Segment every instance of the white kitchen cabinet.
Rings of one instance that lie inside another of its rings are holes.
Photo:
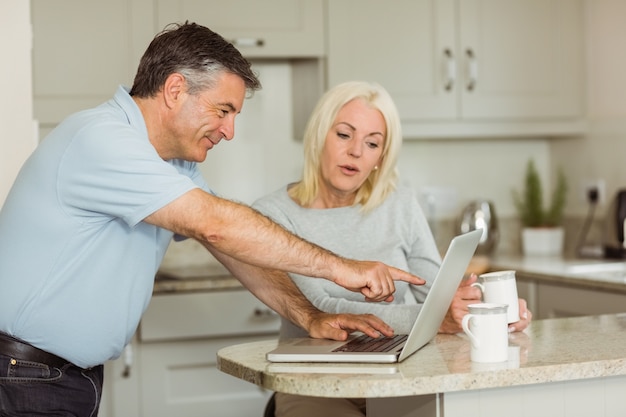
[[[533,314],[533,320],[607,314],[616,314],[626,312],[626,294],[608,289],[603,289],[586,284],[582,285],[574,285],[567,283],[560,283],[548,282],[544,279],[525,274],[519,270],[516,277],[519,297],[527,301],[528,307]]]
[[[280,324],[280,317],[248,292],[242,289],[224,291],[163,294],[154,295],[149,306],[142,319],[139,330],[131,345],[120,358],[105,364],[105,382],[100,415],[104,417],[167,417],[176,416],[195,417],[218,416],[222,417],[261,416],[272,392],[221,372],[216,367],[217,351],[223,347],[277,337]]]
[[[140,377],[138,363],[140,352],[139,346],[136,338],[134,338],[131,344],[125,348],[124,352],[118,359],[105,363],[104,368],[104,382],[102,398],[98,417],[120,417],[133,416],[138,417],[142,415],[140,411]]]
[[[582,288],[541,283],[537,285],[537,314],[539,319],[569,317],[606,314],[614,314],[626,312],[626,294]]]
[[[95,106],[111,98],[119,84],[131,85],[141,56],[154,36],[169,24],[187,20],[208,26],[233,42],[246,57],[263,59],[267,58],[289,60],[292,68],[291,82],[293,93],[293,129],[295,137],[300,137],[309,114],[324,89],[324,77],[325,33],[323,0],[275,0],[265,1],[235,0],[227,3],[207,0],[114,0],[94,3],[77,0],[31,0],[34,40],[33,55],[34,113],[40,124],[41,139],[64,118],[77,111]]]
[[[387,2],[372,0],[330,0],[328,4],[328,86],[347,80],[360,79],[379,82],[390,92],[399,109],[405,134],[409,138],[498,136],[503,135],[545,135],[578,132],[583,129],[583,30],[582,5],[580,0],[515,0],[504,2],[497,0],[394,0]],[[355,10],[360,10],[356,19]]]
[[[142,319],[139,335],[141,352],[139,356],[140,392],[140,407],[143,416],[158,417],[184,416],[188,417],[213,415],[222,417],[261,416],[271,392],[221,372],[216,367],[217,351],[226,346],[258,340],[276,338],[280,323],[279,317],[247,291],[235,290],[204,293],[155,295]]]
[[[215,416],[226,417],[255,416],[261,417],[265,406],[272,392],[221,372],[216,367],[217,350],[232,345],[277,337],[274,335],[248,337],[224,338],[143,344],[141,359],[142,377],[141,392],[142,416],[165,417],[177,416],[196,417]]]
[[[204,25],[219,33],[234,44],[247,58],[295,58],[323,56],[325,52],[324,45],[323,0],[267,0],[261,1],[239,0],[224,1],[206,0],[157,0],[156,5],[157,24],[161,28],[170,23],[188,20]]]
[[[99,104],[111,98],[119,84],[131,85],[140,57],[155,33],[152,0],[111,0],[104,2],[97,2],[78,0],[31,0],[33,32],[33,78],[34,112],[42,127],[42,138],[45,133],[70,114]]]

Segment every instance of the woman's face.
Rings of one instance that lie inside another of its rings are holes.
[[[352,204],[356,193],[374,169],[381,163],[381,159],[386,131],[385,121],[380,111],[369,106],[359,98],[347,103],[338,113],[326,137],[321,158],[321,190],[319,197],[329,205],[334,207]]]

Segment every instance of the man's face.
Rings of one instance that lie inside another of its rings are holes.
[[[177,107],[172,129],[176,158],[197,162],[201,162],[205,160],[207,152],[222,139],[231,140],[234,135],[234,128],[235,116],[240,113],[245,96],[245,83],[239,76],[224,72],[220,77],[215,87],[192,95],[183,92],[183,98]]]

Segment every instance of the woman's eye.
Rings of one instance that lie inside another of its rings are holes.
[[[379,147],[378,143],[372,142],[367,142],[367,146],[372,149],[377,149]]]
[[[344,139],[348,139],[350,138],[349,134],[346,134],[341,132],[337,132],[337,136],[340,138]]]

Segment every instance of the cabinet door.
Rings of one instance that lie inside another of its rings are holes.
[[[35,116],[40,122],[44,132],[72,113],[96,105],[111,98],[119,84],[131,85],[140,57],[154,35],[151,0],[111,0],[104,2],[88,2],[81,0],[32,0],[33,48],[33,87]]]
[[[261,415],[270,393],[254,385],[223,373],[216,368],[217,350],[227,346],[259,340],[276,338],[280,323],[280,317],[248,292],[242,289],[238,290],[155,295],[142,318],[139,334],[140,345],[141,405],[144,416],[157,417],[184,416],[188,417],[212,415],[226,417]]]
[[[626,295],[618,293],[605,291],[555,285],[539,283],[537,287],[537,316],[532,318],[541,319],[571,317],[592,315],[609,314],[616,314],[626,312]]]
[[[460,53],[463,58],[461,65],[463,74],[461,119],[546,119],[578,117],[582,115],[583,68],[582,7],[578,0],[519,0],[503,2],[499,0],[464,0],[459,2]]]
[[[271,392],[250,383],[223,373],[216,368],[217,350],[227,346],[261,340],[257,337],[244,338],[225,338],[142,344],[141,361],[142,412],[144,416],[159,417],[185,416],[190,417],[218,416],[224,417],[261,416]]]
[[[449,120],[457,117],[456,93],[457,71],[454,32],[454,0],[395,0],[391,2],[382,2],[378,0],[330,0],[328,4],[328,85],[332,86],[347,80],[362,80],[376,82],[386,88],[393,97],[403,121],[420,120]]]
[[[312,57],[324,55],[323,16],[322,0],[267,0],[261,1],[239,0],[222,1],[208,0],[157,0],[157,24],[161,29],[170,23],[188,20],[207,26],[235,44],[244,56],[259,58],[267,57],[278,58]]]
[[[104,382],[102,398],[98,416],[103,417],[115,417],[140,416],[140,369],[139,364],[140,348],[135,337],[133,340],[125,349],[120,358],[115,360],[109,361],[104,364]]]
[[[370,0],[330,0],[328,4],[328,85],[332,86],[343,81],[359,79],[379,82],[390,92],[399,110],[405,138],[483,137],[572,134],[584,131],[582,119],[583,99],[583,68],[582,5],[580,0],[513,0],[505,2],[494,0],[396,0],[389,2]]]

